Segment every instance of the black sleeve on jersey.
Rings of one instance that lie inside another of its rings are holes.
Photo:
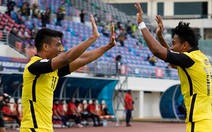
[[[179,66],[183,68],[187,68],[190,67],[195,63],[190,57],[185,54],[177,52],[175,52],[168,50],[167,55],[166,63],[167,62],[168,62],[175,65]]]
[[[69,65],[67,65],[63,67],[58,70],[58,76],[60,77],[70,74],[70,72]]]
[[[29,72],[35,75],[38,75],[51,72],[53,71],[51,65],[51,60],[43,59],[41,60],[39,60],[35,62],[28,67]]]

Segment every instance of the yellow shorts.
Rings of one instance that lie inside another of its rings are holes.
[[[53,130],[43,129],[38,128],[34,129],[30,128],[32,129],[26,128],[22,128],[21,127],[20,132],[55,132]]]
[[[186,123],[186,132],[212,132],[212,120],[204,120],[196,122],[191,123],[191,122]]]

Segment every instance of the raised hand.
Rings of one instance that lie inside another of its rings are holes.
[[[92,26],[92,37],[96,38],[96,39],[100,37],[100,35],[97,28],[95,21],[95,20],[92,15],[90,15],[90,19]]]
[[[163,25],[162,19],[160,15],[156,15],[156,18],[155,19],[158,25],[156,30],[156,34],[159,41],[161,45],[167,49],[170,49],[169,45],[167,43],[163,37],[162,33],[163,31],[164,26]]]
[[[115,38],[114,27],[114,23],[112,21],[111,26],[110,32],[111,30],[110,37],[110,42],[108,43],[112,46],[115,46],[116,44]]]
[[[159,35],[161,35],[163,31],[164,26],[163,25],[162,19],[160,15],[156,15],[156,18],[155,19],[158,25],[156,30],[156,34]]]
[[[135,7],[137,10],[138,11],[137,16],[137,24],[141,24],[139,23],[143,22],[143,11],[140,5],[140,3],[136,3],[135,6]]]

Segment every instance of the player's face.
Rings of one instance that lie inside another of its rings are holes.
[[[56,37],[54,37],[53,39],[52,37],[52,42],[50,46],[50,50],[49,50],[51,54],[50,57],[53,58],[57,56],[61,53],[61,46],[62,44],[60,38]]]
[[[183,44],[181,43],[179,38],[178,35],[174,35],[172,42],[171,50],[172,50],[176,52],[184,52]]]

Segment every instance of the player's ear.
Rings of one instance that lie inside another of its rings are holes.
[[[188,42],[186,40],[183,44],[183,49],[187,49],[191,47],[190,46]]]
[[[43,46],[44,51],[47,51],[49,47],[50,46],[46,43],[44,43]]]

